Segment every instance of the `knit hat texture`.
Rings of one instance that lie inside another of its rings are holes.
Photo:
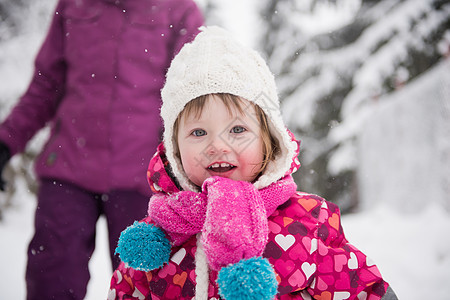
[[[257,52],[243,45],[237,41],[225,30],[216,26],[210,27],[201,27],[200,32],[191,43],[185,44],[173,60],[166,75],[166,82],[161,92],[162,98],[161,116],[164,122],[164,142],[167,158],[174,174],[183,189],[196,191],[197,187],[188,179],[182,167],[181,161],[175,156],[174,149],[173,130],[176,119],[188,102],[200,96],[217,93],[226,93],[241,97],[259,106],[267,116],[271,133],[277,138],[280,144],[281,152],[274,161],[269,163],[265,171],[255,183],[255,188],[263,188],[282,177],[288,172],[298,145],[292,140],[287,131],[280,112],[279,100],[273,75],[265,62]]]

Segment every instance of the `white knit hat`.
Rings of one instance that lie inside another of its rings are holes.
[[[216,26],[200,27],[201,31],[191,43],[185,44],[178,54],[173,60],[167,73],[165,85],[162,90],[162,99],[161,116],[164,122],[164,142],[167,158],[174,174],[183,189],[188,190],[198,190],[195,186],[187,177],[182,167],[181,161],[174,154],[173,128],[177,117],[182,111],[188,102],[200,96],[216,93],[226,93],[241,97],[259,106],[267,116],[271,133],[279,140],[281,150],[276,159],[268,164],[266,170],[255,183],[255,187],[259,189],[267,186],[279,179],[289,170],[297,147],[296,143],[292,141],[286,129],[280,113],[279,102],[274,77],[262,57],[255,51],[239,43],[225,30]]]

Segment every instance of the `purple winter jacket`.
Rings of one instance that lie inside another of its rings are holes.
[[[27,91],[0,127],[0,140],[8,145],[12,154],[23,151],[28,141],[49,122],[51,126],[51,135],[36,163],[36,172],[39,177],[53,178],[70,182],[91,191],[106,192],[112,189],[136,189],[145,194],[149,194],[145,175],[148,161],[159,142],[162,125],[159,114],[160,94],[165,78],[165,74],[172,58],[185,42],[191,41],[203,23],[201,12],[192,0],[76,0],[60,0],[58,4],[47,36],[36,58],[34,75]]]

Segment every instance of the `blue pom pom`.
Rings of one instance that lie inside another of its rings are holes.
[[[248,259],[244,259],[235,264],[230,265],[221,269],[219,272],[217,281],[219,288],[219,293],[224,299],[243,300],[265,300],[274,299],[277,293],[278,283],[276,279],[275,273],[271,265],[267,259],[260,257],[255,257]]]
[[[171,246],[163,231],[159,228],[151,224],[135,221],[134,224],[128,227],[121,233],[115,253],[119,254],[121,260],[126,263],[131,267],[137,270],[148,271],[159,268],[169,261],[171,250]]]

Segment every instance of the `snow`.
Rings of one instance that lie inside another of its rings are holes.
[[[376,262],[383,276],[391,285],[400,300],[405,299],[411,300],[430,299],[444,300],[449,299],[450,291],[450,243],[449,233],[450,227],[450,218],[440,205],[433,203],[424,206],[422,210],[414,214],[405,214],[392,209],[388,203],[384,203],[368,211],[344,216],[342,222],[347,239]]]
[[[399,62],[406,60],[409,54],[407,51],[407,45],[414,45],[418,46],[419,37],[425,36],[434,30],[447,16],[444,12],[434,13],[431,9],[432,4],[431,1],[414,0],[412,1],[406,1],[401,5],[392,11],[374,26],[365,32],[356,47],[365,49],[364,54],[365,62],[359,70],[354,74],[354,88],[348,96],[343,105],[343,115],[348,116],[356,113],[361,103],[371,98],[371,94],[377,91],[382,84],[384,79],[394,72]],[[398,37],[390,40],[377,52],[369,54],[380,40],[386,39],[394,33]],[[424,14],[426,19],[419,24],[418,29],[411,30],[411,23],[416,19],[418,19],[420,14]]]
[[[20,192],[13,200],[13,206],[8,210],[0,224],[0,235],[2,242],[0,249],[0,264],[5,271],[0,275],[0,289],[2,293],[1,299],[25,299],[26,295],[25,273],[26,269],[27,250],[28,244],[32,237],[33,233],[34,212],[36,207],[36,200],[34,196],[26,191],[25,185],[23,183]],[[106,299],[112,272],[107,242],[107,232],[105,219],[101,217],[97,225],[96,249],[90,262],[89,267],[91,274],[86,300],[93,300]]]
[[[261,25],[261,19],[257,16],[255,8],[259,0],[234,1],[232,5],[227,1],[220,0],[218,1],[214,1],[215,8],[211,15],[206,17],[206,25],[218,25],[223,27],[233,34],[234,37],[241,43],[255,47],[259,37],[254,30],[242,30],[242,28],[256,28]],[[204,9],[206,5],[207,0],[195,0],[199,6]]]
[[[292,12],[289,21],[304,29],[305,34],[309,36],[313,36],[331,31],[335,28],[345,26],[352,21],[355,13],[361,7],[361,0],[339,0],[331,2],[324,1],[316,2],[314,3],[315,7],[312,14],[310,8],[312,4],[311,1],[298,1],[293,3]]]
[[[20,34],[14,35],[8,38],[8,33],[2,32],[0,23],[0,40],[1,44],[0,51],[0,78],[2,94],[0,100],[0,120],[3,120],[6,115],[12,107],[16,100],[23,92],[26,88],[31,78],[34,67],[33,62],[39,48],[42,43],[50,21],[51,15],[56,5],[56,0],[49,1],[32,1],[27,9],[24,9],[19,13],[26,16],[21,24]]]
[[[361,128],[361,133],[358,144],[358,167],[360,191],[363,209],[370,209],[374,203],[389,203],[394,209],[408,213],[414,213],[422,209],[426,203],[436,202],[450,212],[450,200],[449,196],[450,182],[449,176],[450,172],[450,121],[450,59],[440,63],[427,72],[426,76],[421,76],[403,88],[371,104],[372,108]],[[348,161],[344,156],[343,161]]]

